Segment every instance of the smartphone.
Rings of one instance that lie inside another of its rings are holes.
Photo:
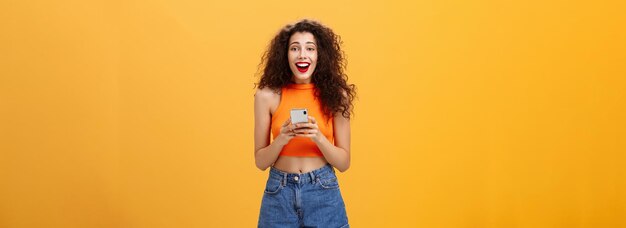
[[[305,122],[305,123],[308,122],[308,110],[305,108],[294,108],[290,110],[291,119],[291,123],[293,124]]]

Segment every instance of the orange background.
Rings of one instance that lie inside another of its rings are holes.
[[[280,27],[302,18],[316,18],[342,36],[348,61],[349,82],[358,85],[358,97],[352,127],[352,166],[347,172],[338,174],[352,227],[626,227],[626,67],[626,4],[622,1],[457,1],[259,1],[29,1],[0,0],[0,227],[255,227],[267,172],[255,168],[253,154],[253,83],[262,52]]]

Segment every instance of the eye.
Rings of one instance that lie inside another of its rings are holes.
[[[316,49],[312,48],[307,48],[308,51],[314,51]]]
[[[296,47],[291,47],[290,50],[292,51],[296,51],[299,49]]]

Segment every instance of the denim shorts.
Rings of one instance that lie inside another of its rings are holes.
[[[323,167],[304,174],[288,173],[271,167],[262,200],[258,224],[259,228],[307,227],[328,228],[348,228],[349,226],[344,202],[340,192],[338,181],[333,168],[329,163]]]

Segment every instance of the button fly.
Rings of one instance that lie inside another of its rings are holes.
[[[298,176],[294,176],[294,180],[297,181],[299,180],[299,177]]]

